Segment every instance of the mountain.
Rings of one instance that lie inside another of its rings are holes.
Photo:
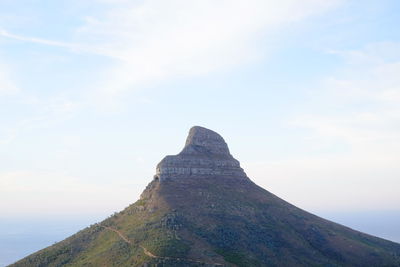
[[[205,128],[196,126],[191,129],[182,152],[174,156],[167,156],[157,165],[156,174],[142,194],[139,200],[122,211],[97,224],[91,226],[62,241],[29,256],[12,265],[13,267],[34,266],[234,266],[400,266],[400,244],[395,243],[365,234],[321,218],[295,207],[255,184],[247,176],[237,160],[233,158],[223,138],[218,134]]]

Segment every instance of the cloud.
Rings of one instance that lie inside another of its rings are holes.
[[[323,90],[315,93],[319,103],[336,111],[316,114],[303,114],[292,121],[293,125],[309,128],[317,135],[326,138],[338,138],[352,146],[361,149],[366,147],[387,145],[386,151],[399,148],[396,144],[400,142],[400,75],[400,57],[393,54],[393,57],[388,57],[387,52],[396,47],[400,51],[400,43],[381,43],[377,44],[371,44],[357,51],[345,51],[340,53],[348,62],[347,66],[335,76],[328,77],[323,84]]]
[[[25,42],[32,43],[49,46],[64,48],[76,53],[87,53],[96,54],[104,56],[108,56],[112,57],[112,55],[107,54],[107,51],[96,47],[84,44],[55,41],[46,39],[26,36],[19,35],[10,33],[3,29],[0,29],[0,36],[10,39]]]
[[[172,79],[205,74],[234,67],[252,61],[261,59],[273,41],[265,43],[263,39],[268,33],[275,33],[287,26],[312,16],[321,14],[339,5],[344,0],[307,0],[303,1],[289,0],[275,1],[269,0],[224,0],[214,1],[210,0],[194,1],[173,0],[166,2],[161,0],[133,1],[97,0],[97,4],[108,6],[107,11],[100,14],[93,14],[85,16],[85,23],[76,30],[73,43],[55,41],[17,35],[2,31],[3,36],[22,41],[67,48],[72,51],[99,54],[115,60],[94,86],[96,93],[100,90],[108,98],[112,95]]]
[[[387,51],[382,51],[382,57],[377,53],[381,50],[383,45],[377,46],[378,51],[371,51],[370,45],[367,50],[353,51],[341,54],[349,61],[348,67],[344,69],[339,77],[331,77],[326,80],[325,87],[331,95],[337,98],[342,97],[343,102],[354,102],[358,99],[364,101],[370,101],[376,105],[398,104],[400,101],[399,95],[400,91],[400,77],[398,74],[400,70],[400,55],[393,54],[393,57],[387,58],[387,52],[393,48],[394,44],[390,44]],[[400,44],[397,44],[397,49],[400,49]]]
[[[12,34],[3,29],[0,29],[0,36],[6,37],[7,38],[21,41],[26,42],[36,43],[46,45],[53,46],[57,46],[67,48],[76,48],[79,46],[77,45],[66,43],[55,41],[48,40],[39,38],[22,36],[14,34]]]
[[[186,1],[176,0],[167,2],[159,0],[131,4],[127,4],[121,7],[112,9],[102,16],[86,18],[86,24],[79,29],[81,35],[89,37],[93,43],[100,42],[99,46],[109,54],[121,61],[110,70],[110,75],[103,87],[110,94],[133,89],[144,84],[155,83],[173,78],[205,74],[223,69],[231,68],[241,64],[261,58],[265,48],[258,44],[267,32],[275,31],[286,25],[323,12],[337,5],[339,1],[304,1],[300,2],[289,0],[279,2],[254,0],[246,1]]]
[[[324,80],[322,87],[312,91],[310,97],[315,102],[306,109],[310,112],[298,113],[289,123],[295,129],[307,130],[302,141],[308,149],[302,159],[294,158],[283,161],[260,164],[252,163],[254,173],[259,176],[263,172],[278,180],[263,181],[272,184],[272,188],[281,195],[290,197],[292,201],[306,207],[318,209],[396,209],[400,200],[399,195],[394,188],[400,188],[400,165],[400,107],[400,58],[394,54],[391,58],[387,51],[399,50],[400,43],[381,43],[369,45],[358,50],[336,52],[348,62],[340,71]],[[310,197],[305,196],[305,192],[310,192]],[[335,199],[334,206],[330,199]],[[289,194],[290,189],[296,191]],[[318,204],[312,201],[318,199]]]

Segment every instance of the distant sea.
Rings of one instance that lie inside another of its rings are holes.
[[[314,214],[337,223],[344,225],[359,231],[395,242],[400,243],[400,210],[395,211],[385,211],[341,212],[312,212]]]
[[[106,218],[106,216],[92,216],[88,218],[84,216],[80,217],[64,218],[57,216],[54,218],[20,218],[0,218],[0,267],[6,266],[28,255],[66,238],[80,230],[90,225],[100,221]]]
[[[62,218],[63,217],[51,218],[0,218],[0,267],[3,267],[16,261],[30,254],[64,239],[82,229],[107,217],[102,215],[100,216],[92,216],[89,218],[86,216]],[[400,211],[358,212],[314,212],[314,214],[363,232],[393,241],[400,243]]]

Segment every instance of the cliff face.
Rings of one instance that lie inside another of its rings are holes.
[[[302,210],[288,203],[253,183],[242,170],[238,161],[230,155],[228,147],[222,137],[213,131],[200,127],[192,127],[183,150],[177,156],[168,156],[161,161],[157,168],[157,174],[144,191],[139,200],[122,211],[97,224],[90,226],[65,240],[31,255],[11,266],[17,267],[50,266],[185,266],[323,266],[400,266],[400,245],[389,241],[358,232],[346,227],[323,219]]]
[[[224,139],[217,133],[202,127],[196,126],[190,129],[184,148],[178,155],[172,156],[167,156],[157,165],[156,172],[156,177],[162,181],[168,179],[173,179],[179,177],[184,177],[188,178],[214,175],[219,176],[228,176],[232,178],[243,179],[248,179],[240,165],[239,161],[233,158]]]

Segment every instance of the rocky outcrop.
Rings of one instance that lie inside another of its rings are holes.
[[[155,178],[159,178],[161,182],[166,179],[171,179],[179,177],[197,177],[213,175],[214,176],[229,176],[233,178],[244,179],[248,179],[240,165],[239,161],[233,158],[225,141],[218,133],[202,127],[195,126],[190,129],[184,148],[178,155],[172,156],[167,156],[157,165]]]

